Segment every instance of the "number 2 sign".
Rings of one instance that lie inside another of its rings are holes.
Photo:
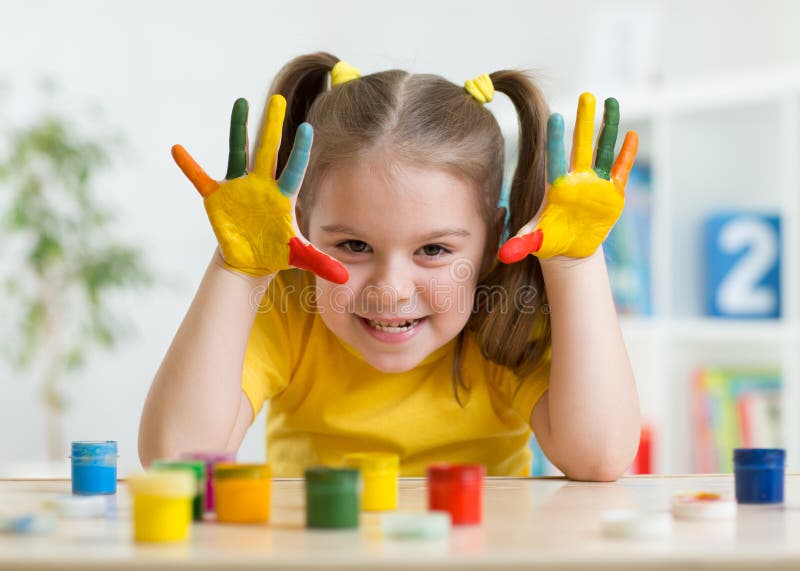
[[[749,213],[726,213],[712,216],[705,222],[706,311],[711,316],[761,318],[778,318],[781,312],[780,291],[780,216]]]

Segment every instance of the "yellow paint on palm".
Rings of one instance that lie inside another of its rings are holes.
[[[282,193],[275,178],[275,169],[287,101],[282,96],[275,96],[270,98],[263,128],[261,145],[257,152],[253,171],[240,178],[223,182],[216,191],[204,199],[204,205],[220,246],[226,265],[238,271],[258,276],[289,268],[289,241],[294,235],[290,199]]]
[[[624,195],[616,189],[614,184],[610,181],[602,179],[592,170],[583,170],[558,178],[550,188],[547,197],[547,204],[538,225],[544,233],[541,249],[535,254],[541,259],[562,255],[575,258],[590,256],[603,241],[619,217],[624,207]]]
[[[511,263],[521,260],[530,253],[542,259],[560,256],[579,258],[591,256],[602,243],[620,216],[624,207],[626,182],[637,152],[638,138],[636,132],[628,132],[619,154],[607,179],[600,176],[592,169],[595,98],[589,92],[580,96],[575,124],[570,172],[566,172],[563,147],[563,118],[554,114],[548,123],[547,160],[548,180],[553,182],[547,190],[543,207],[535,218],[501,247],[498,257],[503,263]],[[609,98],[606,102],[603,130],[598,143],[603,149],[603,158],[598,167],[601,173],[607,173],[610,157],[606,156],[613,151],[618,121],[617,101]]]
[[[276,189],[274,180],[260,177],[255,171],[241,178],[223,182],[217,190],[204,199],[204,205],[210,222],[218,241],[225,265],[231,269],[254,276],[269,274],[289,267],[289,240],[294,234],[292,223],[290,200]]]

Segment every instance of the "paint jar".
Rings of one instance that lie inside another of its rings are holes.
[[[115,494],[117,483],[117,441],[73,441],[71,447],[72,490],[73,494],[87,495],[102,494]]]
[[[205,462],[198,460],[185,460],[181,461],[161,460],[157,460],[152,463],[151,468],[156,471],[163,470],[183,470],[188,472],[195,478],[196,488],[192,503],[193,521],[202,521],[205,508],[206,470]]]
[[[232,464],[220,463],[215,466],[215,496],[217,521],[229,523],[264,523],[269,520],[270,512],[271,472],[270,467],[265,464]]]
[[[192,518],[192,502],[196,494],[196,478],[186,470],[174,471],[156,471],[152,470],[129,477],[127,481],[133,504],[133,523],[135,540],[142,542],[159,542],[180,541],[188,536]]]
[[[192,452],[180,455],[182,459],[199,460],[205,462],[206,466],[205,510],[210,513],[215,511],[214,488],[214,466],[218,463],[232,463],[236,461],[235,453],[224,451],[203,451],[201,452]]]
[[[733,460],[734,464],[735,486],[737,502],[746,504],[779,503],[784,502],[784,484],[785,450],[779,449],[738,448],[734,450]]]
[[[485,468],[480,465],[460,465],[438,464],[429,466],[427,471],[428,495],[429,510],[436,511],[446,511],[450,513],[453,525],[480,524],[482,517],[482,487]]]
[[[363,488],[361,496],[361,509],[365,511],[388,511],[397,509],[398,496],[399,458],[396,454],[376,452],[346,454],[344,458],[345,467],[355,468],[360,471]]]
[[[308,468],[305,472],[306,504],[306,524],[308,528],[338,529],[357,528],[359,524],[359,515],[360,475],[358,470],[346,468],[342,469],[324,467]]]

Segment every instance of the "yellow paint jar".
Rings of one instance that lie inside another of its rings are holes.
[[[344,466],[360,469],[363,486],[361,501],[361,509],[365,511],[388,511],[397,509],[398,497],[399,457],[395,454],[378,452],[348,453],[344,458]]]
[[[129,477],[127,481],[133,502],[133,523],[135,540],[143,542],[157,542],[180,541],[188,536],[192,518],[192,502],[197,490],[197,485],[193,475],[185,471],[148,471]]]
[[[214,469],[214,489],[216,516],[218,522],[237,523],[263,523],[268,522],[270,514],[271,472],[269,465],[263,464],[242,464],[222,463],[216,465]]]

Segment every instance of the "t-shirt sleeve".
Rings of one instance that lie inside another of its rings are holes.
[[[549,387],[551,352],[549,348],[539,365],[528,375],[523,378],[518,377],[514,372],[506,368],[502,368],[500,385],[512,407],[525,421],[529,423],[533,409],[538,401]]]
[[[293,271],[279,273],[271,282],[262,300],[248,339],[244,360],[242,376],[242,388],[252,407],[254,420],[260,411],[265,401],[273,397],[285,389],[290,382],[295,352],[292,346],[292,332],[297,326],[289,322],[297,316],[297,308],[293,307],[294,301],[291,291],[287,291],[287,282],[293,281],[283,274],[293,275]]]
[[[538,401],[549,388],[550,365],[549,354],[546,361],[541,364],[531,375],[519,381],[520,385],[518,390],[512,394],[512,407],[529,423],[534,408]]]

